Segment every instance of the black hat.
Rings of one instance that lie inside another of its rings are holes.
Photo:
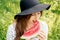
[[[48,4],[40,4],[38,0],[21,0],[20,5],[21,11],[22,12],[17,14],[17,15],[16,14],[14,18],[16,19],[16,17],[22,15],[26,15],[34,13],[32,12],[37,12],[42,11],[46,9],[47,11],[50,7],[50,5]]]

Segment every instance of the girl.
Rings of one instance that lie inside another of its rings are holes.
[[[39,0],[21,0],[20,5],[21,9],[21,13],[20,13],[16,15],[15,15],[14,19],[15,19],[14,23],[11,24],[8,28],[7,34],[7,38],[5,39],[10,40],[24,40],[22,39],[27,40],[47,40],[48,31],[48,27],[46,23],[42,21],[39,20],[39,19],[42,15],[42,11],[45,9],[49,9],[50,7],[50,5],[48,4],[41,4],[37,1]]]

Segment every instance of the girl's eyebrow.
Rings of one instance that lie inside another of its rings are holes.
[[[42,13],[40,12],[34,12],[37,13]]]

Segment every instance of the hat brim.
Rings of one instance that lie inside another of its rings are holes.
[[[28,15],[34,13],[32,12],[37,12],[45,10],[48,10],[49,9],[51,5],[47,4],[39,4],[35,6],[34,6],[31,8],[27,9],[16,15],[15,16],[16,19],[16,16],[23,15]]]

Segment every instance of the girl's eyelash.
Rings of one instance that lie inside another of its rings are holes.
[[[39,12],[38,14],[40,14]]]

